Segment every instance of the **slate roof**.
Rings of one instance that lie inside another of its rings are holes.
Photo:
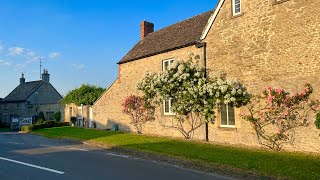
[[[158,54],[177,49],[195,44],[199,41],[203,31],[213,11],[210,11],[196,16],[177,23],[149,34],[142,40],[140,40],[117,64],[121,64],[140,59]]]
[[[24,101],[28,99],[44,82],[42,81],[30,81],[32,82],[27,82],[23,84],[21,84],[14,89],[9,95],[4,98],[2,102],[11,102]]]

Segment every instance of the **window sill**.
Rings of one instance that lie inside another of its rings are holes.
[[[163,116],[170,117],[175,116],[175,114],[163,114]]]
[[[277,5],[288,1],[290,0],[279,0],[281,1],[274,0],[273,5]]]
[[[244,13],[239,13],[241,14],[233,15],[232,15],[231,19],[234,19],[240,17],[244,15]]]
[[[237,130],[236,126],[219,126],[218,128],[225,131],[237,131]]]

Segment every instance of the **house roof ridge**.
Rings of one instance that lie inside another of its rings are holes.
[[[133,47],[117,64],[121,64],[147,57],[177,49],[192,45],[193,45],[200,40],[203,31],[208,22],[209,19],[214,11],[210,10],[189,18],[165,27],[147,35],[144,39],[137,42]]]

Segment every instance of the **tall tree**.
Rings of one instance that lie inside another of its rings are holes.
[[[94,102],[102,95],[105,90],[104,88],[95,86],[93,85],[83,84],[82,86],[71,91],[67,93],[67,94],[62,101],[63,105],[71,103],[74,103],[79,106],[79,105],[83,104],[84,105],[93,105]]]

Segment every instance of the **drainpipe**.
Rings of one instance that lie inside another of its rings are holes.
[[[200,42],[197,44],[196,45],[197,48],[202,48],[203,50],[203,55],[204,71],[205,69],[204,75],[206,79],[207,77],[207,72],[206,57],[206,43],[204,42]],[[206,139],[207,143],[209,141],[208,130],[209,132],[208,127],[208,122],[205,123],[205,129]]]

